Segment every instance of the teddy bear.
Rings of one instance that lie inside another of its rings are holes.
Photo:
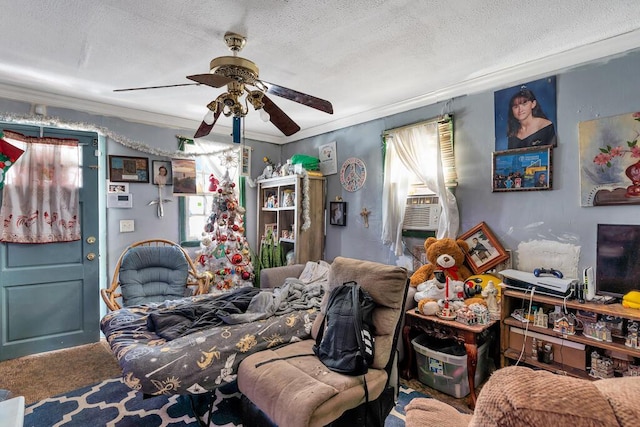
[[[445,278],[448,277],[456,281],[464,281],[473,273],[464,265],[465,255],[469,250],[469,246],[467,242],[461,239],[455,240],[451,238],[446,238],[438,239],[434,237],[430,237],[425,240],[424,245],[426,253],[426,257],[429,262],[416,270],[412,275],[410,281],[411,286],[415,287],[436,277],[435,271],[442,271]],[[439,278],[439,283],[445,283],[444,278]]]

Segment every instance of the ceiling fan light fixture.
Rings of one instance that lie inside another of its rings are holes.
[[[214,113],[212,110],[208,110],[203,119],[204,122],[208,125],[212,125],[214,122]]]
[[[259,113],[260,117],[263,122],[269,122],[271,118],[270,114],[263,109],[261,108],[259,111]]]

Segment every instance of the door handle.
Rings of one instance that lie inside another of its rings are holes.
[[[96,255],[95,253],[91,252],[89,253],[88,253],[86,257],[89,261],[93,261],[95,259]]]

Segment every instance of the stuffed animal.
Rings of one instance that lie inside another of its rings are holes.
[[[415,287],[435,277],[435,272],[440,271],[444,272],[444,276],[457,281],[465,281],[471,274],[470,270],[464,265],[465,255],[469,250],[469,245],[462,239],[456,240],[449,238],[437,239],[434,237],[430,237],[425,240],[424,245],[426,253],[426,257],[429,263],[422,266],[411,275],[410,285]]]
[[[425,315],[436,315],[440,307],[437,300],[429,298],[424,298],[418,302],[418,311]]]

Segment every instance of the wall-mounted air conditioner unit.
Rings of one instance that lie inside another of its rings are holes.
[[[414,196],[408,196],[403,225],[403,230],[437,230],[441,208],[438,202],[438,197],[434,195],[416,195]]]

